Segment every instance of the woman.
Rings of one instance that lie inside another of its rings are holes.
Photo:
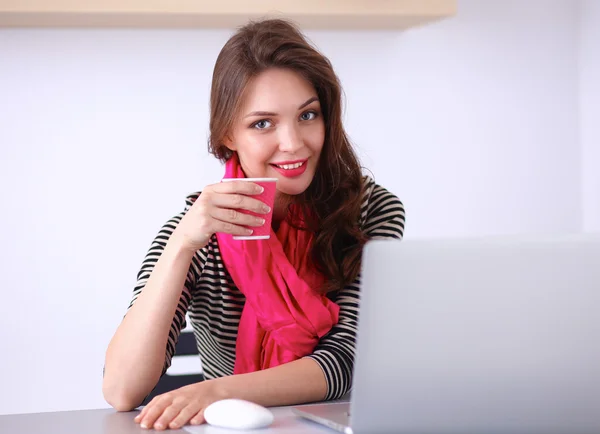
[[[361,249],[368,239],[403,237],[404,209],[397,197],[364,176],[341,123],[341,86],[328,60],[308,44],[296,27],[283,20],[268,20],[245,25],[225,44],[215,64],[212,84],[209,151],[225,163],[227,178],[278,178],[270,240],[233,241],[231,235],[249,235],[262,219],[239,211],[246,210],[261,214],[270,212],[265,204],[256,199],[262,187],[250,182],[216,183],[189,197],[184,211],[166,223],[153,242],[140,271],[130,307],[107,349],[103,390],[105,398],[116,410],[127,411],[138,406],[170,365],[176,343],[187,311],[192,322],[206,380],[156,397],[135,420],[145,428],[165,429],[203,423],[203,409],[214,401],[231,397],[252,401],[265,406],[288,405],[342,397],[351,386],[358,305]]]

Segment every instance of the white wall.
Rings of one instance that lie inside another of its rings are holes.
[[[393,188],[407,205],[407,237],[450,236],[498,233],[570,231],[579,229],[581,214],[579,178],[580,160],[577,139],[577,7],[570,1],[490,1],[472,0],[459,2],[459,19],[402,35],[374,35],[363,38],[358,47],[337,36],[339,47],[331,46],[328,38],[323,43],[342,72],[349,101],[348,128],[366,156],[364,160],[382,184]],[[370,72],[356,66],[357,57]]]
[[[105,407],[100,388],[104,350],[127,305],[139,264],[154,234],[165,220],[182,209],[185,195],[221,178],[221,167],[205,153],[210,77],[216,56],[229,31],[0,30],[0,236],[0,289],[0,335],[3,351],[0,361],[0,414]],[[348,99],[347,126],[364,163],[375,173],[376,180],[400,196],[407,208],[407,237],[476,235],[524,232],[578,231],[581,227],[580,156],[578,142],[577,7],[569,0],[503,1],[462,0],[458,18],[406,33],[310,32],[310,36],[332,60],[344,84]]]
[[[600,77],[600,2],[596,0],[582,0],[580,35],[581,39],[580,48],[580,102],[582,158],[583,224],[586,231],[600,232]]]

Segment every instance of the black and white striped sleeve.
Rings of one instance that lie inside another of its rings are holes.
[[[369,240],[384,239],[402,239],[404,233],[405,223],[405,212],[403,204],[398,197],[381,186],[374,184],[369,199],[366,212],[366,220],[363,226],[363,229]]]
[[[310,357],[319,364],[325,375],[327,383],[327,391],[326,400],[339,399],[351,389],[353,372],[359,307],[360,275],[355,281],[337,293],[333,299],[340,307],[339,321],[321,340]],[[371,182],[367,189],[367,201],[363,205],[362,227],[369,239],[375,239],[390,238],[401,239],[404,232],[405,213],[402,202],[393,194],[382,187]]]
[[[170,365],[181,330],[186,327],[186,315],[191,299],[191,294],[202,271],[206,257],[203,250],[199,250],[193,258],[188,271],[184,285],[170,328],[165,353],[165,360],[161,376],[166,372]],[[193,202],[190,198],[195,199],[198,195],[193,195],[188,198],[186,207],[184,211],[167,221],[160,230],[154,239],[142,263],[142,265],[137,275],[137,282],[134,288],[132,299],[128,307],[128,310],[132,307],[143,290],[152,272],[156,263],[162,254],[167,243],[170,237]]]

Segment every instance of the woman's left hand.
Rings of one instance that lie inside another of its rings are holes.
[[[223,394],[218,391],[218,380],[206,380],[201,382],[186,386],[180,388],[164,394],[156,396],[141,412],[133,421],[140,424],[142,428],[161,430],[169,428],[173,429],[177,429],[183,426],[189,422],[193,425],[204,423],[204,409],[212,403],[225,398]]]

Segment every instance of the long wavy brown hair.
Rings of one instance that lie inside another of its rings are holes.
[[[308,189],[293,199],[305,212],[306,229],[314,231],[315,236],[311,250],[312,261],[327,278],[321,291],[325,293],[341,289],[356,278],[360,270],[361,254],[366,238],[359,226],[363,188],[362,176],[360,164],[342,125],[342,95],[341,86],[329,60],[307,41],[298,28],[290,22],[280,19],[270,19],[250,23],[239,29],[223,47],[217,59],[213,73],[210,104],[210,128],[209,151],[224,162],[233,154],[224,144],[225,139],[232,129],[241,107],[245,89],[252,79],[269,68],[284,68],[296,72],[313,85],[317,93],[325,123],[325,139],[315,176]]]

